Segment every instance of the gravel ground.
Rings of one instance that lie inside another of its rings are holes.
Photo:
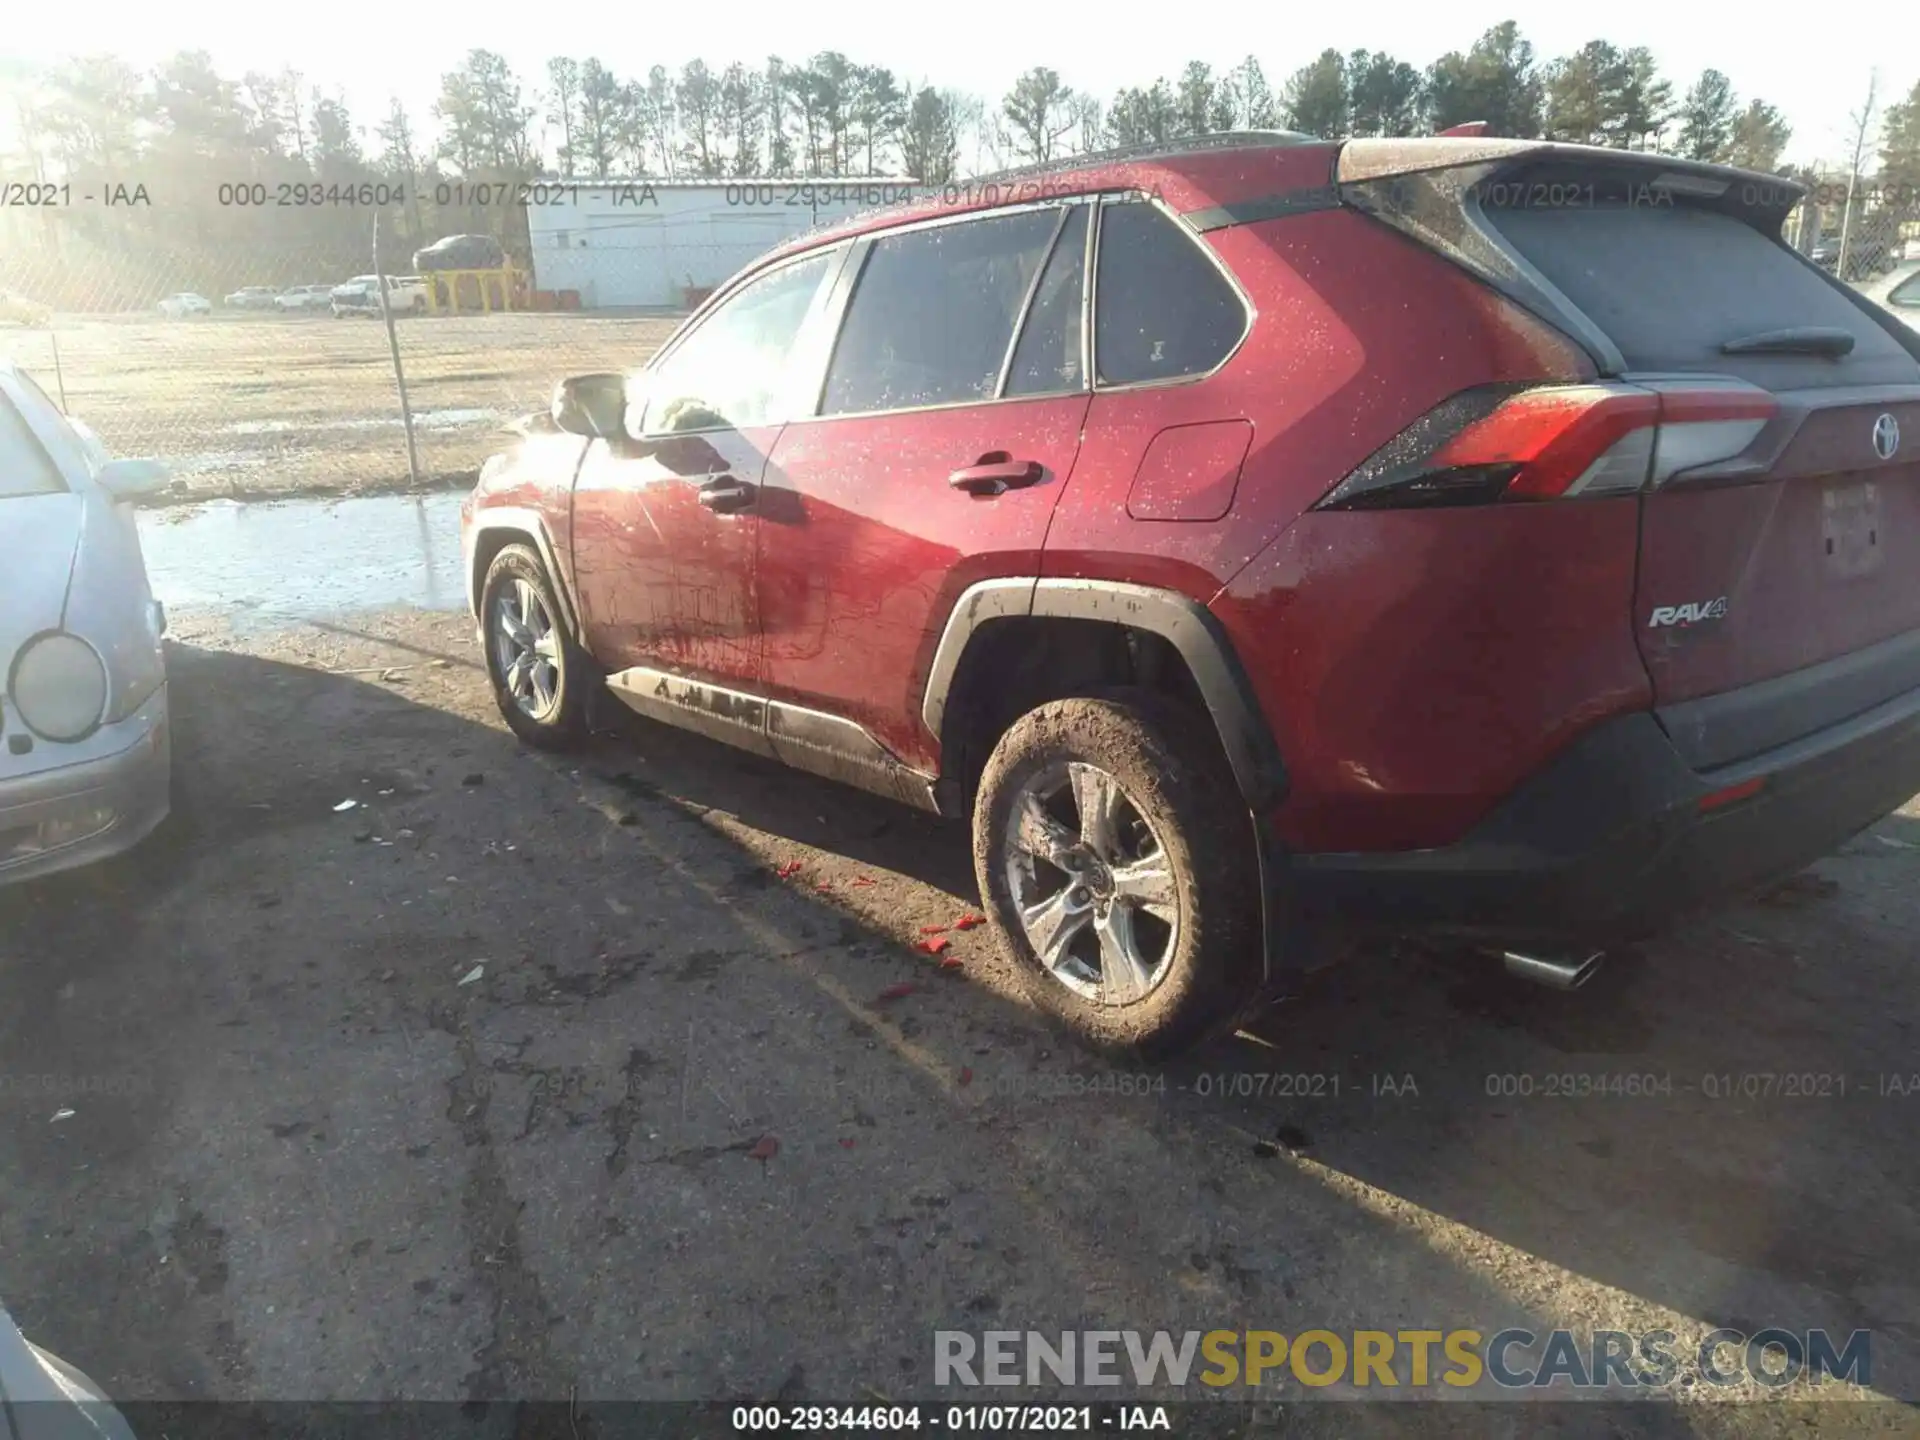
[[[1920,804],[1890,819],[1783,890],[1616,962],[1575,996],[1522,988],[1463,959],[1408,947],[1358,957],[1233,1041],[1156,1072],[1142,1095],[1019,1005],[984,929],[949,930],[951,968],[913,947],[976,906],[963,830],[675,732],[638,726],[564,762],[523,752],[494,717],[465,617],[399,611],[248,635],[181,614],[172,647],[176,816],[126,860],[0,896],[0,1293],[26,1332],[128,1399],[931,1399],[934,1329],[1571,1327],[1873,1330],[1873,1392],[1920,1398],[1920,1148],[1914,935],[1920,932]],[[1613,1434],[1917,1433],[1906,1405],[1645,1404],[1609,1414]],[[1462,1434],[1594,1433],[1584,1407],[1502,1405],[1455,1427]],[[1406,1428],[1402,1406],[1308,1404],[1299,1431],[1353,1436]],[[1845,1097],[1722,1096],[1711,1076],[1845,1074]],[[1670,1095],[1547,1096],[1561,1074],[1665,1076]],[[1462,1407],[1421,1407],[1425,1430]]]
[[[175,484],[165,503],[190,503],[216,496],[243,498],[388,493],[472,482],[481,464],[499,445],[498,426],[548,404],[555,382],[571,373],[638,368],[669,335],[680,317],[528,314],[407,317],[395,329],[415,423],[421,483],[412,482],[395,372],[383,324],[323,314],[218,313],[176,321],[157,317],[60,318],[52,331],[0,326],[0,354],[17,362],[96,430],[115,455],[160,458],[173,469]]]

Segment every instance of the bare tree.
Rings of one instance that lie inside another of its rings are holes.
[[[1877,70],[1870,72],[1864,105],[1852,117],[1855,129],[1847,192],[1839,242],[1836,272],[1843,279],[1847,277],[1847,267],[1858,183],[1871,139],[1877,134],[1878,106],[1877,102],[1878,74]]]
[[[583,168],[591,179],[604,180],[609,179],[614,158],[620,147],[626,104],[624,88],[614,75],[596,58],[588,58],[581,67],[578,92],[578,125],[575,143],[575,172]]]
[[[1061,141],[1074,130],[1078,119],[1073,110],[1074,91],[1062,82],[1059,73],[1047,67],[1034,67],[1020,76],[1000,107],[1009,127],[1008,140],[1017,157],[1039,164],[1049,163],[1059,154]]]
[[[720,125],[721,98],[720,85],[703,60],[695,59],[684,67],[676,88],[677,121],[683,144],[683,153],[696,176],[710,178],[722,174],[725,168],[720,148],[724,138]]]
[[[558,171],[564,177],[574,173],[576,162],[574,130],[580,94],[581,73],[579,63],[567,57],[555,57],[548,60],[547,71],[549,88],[547,97],[551,107],[546,116],[547,123],[559,127],[561,143],[556,159]]]

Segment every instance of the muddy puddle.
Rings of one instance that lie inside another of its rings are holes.
[[[241,504],[229,501],[142,514],[140,524],[144,552],[154,594],[173,612],[220,613],[235,625],[268,627],[383,608],[459,609],[466,603],[460,564],[459,492],[419,495]]]

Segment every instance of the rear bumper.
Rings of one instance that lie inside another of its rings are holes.
[[[117,748],[86,761],[0,781],[0,886],[92,863],[127,850],[146,837],[167,817],[170,805],[170,735],[166,686],[162,686],[138,713],[112,727]]]
[[[1920,794],[1920,688],[1825,730],[1732,765],[1695,771],[1651,714],[1626,716],[1596,727],[1509,799],[1463,840],[1447,847],[1397,854],[1294,854],[1284,867],[1300,918],[1399,928],[1435,928],[1513,943],[1606,943],[1655,932],[1690,911],[1736,897],[1801,869]],[[1758,789],[1743,798],[1703,807],[1702,800],[1757,781]]]

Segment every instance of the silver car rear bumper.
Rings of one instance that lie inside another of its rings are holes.
[[[154,830],[169,813],[171,744],[166,687],[164,683],[138,712],[95,736],[92,744],[108,747],[88,760],[0,781],[0,886],[99,861],[133,847]]]

